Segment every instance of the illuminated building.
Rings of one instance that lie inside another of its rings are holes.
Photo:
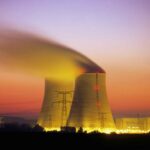
[[[117,118],[115,119],[116,127],[118,131],[118,132],[127,133],[145,133],[150,131],[150,118],[148,117],[131,118],[127,117],[129,118]]]

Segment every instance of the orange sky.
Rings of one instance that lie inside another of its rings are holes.
[[[129,70],[131,69],[128,70],[124,68],[112,72],[108,72],[108,79],[107,83],[108,95],[112,108],[115,111],[125,112],[129,113],[132,112],[139,113],[148,111],[150,108],[150,91],[149,93],[150,87],[150,80],[149,75],[150,77],[150,72],[147,72],[143,70],[133,70],[135,69]]]
[[[25,75],[16,74],[12,73],[0,72],[0,114],[5,114],[19,116],[25,116],[32,117],[36,115],[39,111],[41,107],[42,101],[44,94],[44,80],[33,77],[32,77]]]
[[[130,114],[135,113],[133,114],[140,113],[147,113],[150,108],[150,91],[149,93],[150,87],[150,73],[143,70],[133,69],[126,69],[125,67],[119,68],[112,67],[108,66],[111,68],[107,69],[107,91],[110,104],[114,114]],[[0,72],[0,114],[8,114],[17,116],[30,117],[38,116],[37,115],[40,110],[44,94],[44,80],[39,78],[33,77],[27,75],[11,73],[12,72]]]

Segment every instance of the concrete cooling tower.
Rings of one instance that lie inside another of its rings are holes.
[[[101,72],[103,73],[86,73],[78,77],[75,84],[75,91],[73,99],[73,101],[71,109],[67,123],[67,126],[76,127],[77,129],[81,127],[84,129],[82,130],[90,131],[97,130],[103,132],[111,131],[115,129],[115,126],[111,111],[107,100],[106,90],[105,77],[105,72]]]
[[[67,118],[70,111],[70,107],[72,103],[73,92],[74,86],[73,82],[69,81],[67,82],[59,81],[53,81],[49,79],[46,79],[45,82],[45,93],[44,100],[42,106],[42,107],[38,121],[38,124],[45,128],[47,130],[60,130],[60,127],[66,125]]]

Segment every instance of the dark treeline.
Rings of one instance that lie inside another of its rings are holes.
[[[148,146],[149,148],[150,138],[150,133],[146,134],[114,134],[116,133],[108,134],[104,134],[96,132],[97,131],[87,134],[87,133],[82,131],[82,130],[75,132],[66,132],[64,131],[60,132],[54,131],[48,132],[44,131],[44,129],[38,125],[32,126],[25,124],[20,125],[16,124],[4,124],[0,126],[0,142],[2,146],[4,144],[5,147],[10,146],[12,147],[13,145],[17,146],[21,145],[25,148],[28,149],[31,145],[35,147],[39,148],[39,146],[45,146],[58,148],[59,147],[64,148],[68,147],[73,146],[73,148],[79,148],[82,146],[86,147],[87,146],[95,149],[98,145],[100,149],[105,148],[112,148],[110,149],[117,148],[126,148],[147,149]]]
[[[4,124],[0,125],[0,132],[44,132],[44,130],[41,126],[37,125],[36,125],[32,127],[32,126],[28,124],[24,124],[10,123],[12,124],[8,123],[10,124]]]

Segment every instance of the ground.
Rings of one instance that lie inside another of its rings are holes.
[[[96,149],[96,146],[98,149],[105,148],[117,148],[122,149],[126,148],[147,149],[149,146],[150,138],[150,134],[136,135],[129,135],[125,134],[121,135],[113,134],[109,135],[105,134],[93,133],[94,134],[76,133],[62,133],[52,132],[48,133],[44,132],[30,132],[32,133],[26,132],[22,133],[16,132],[2,132],[4,133],[0,133],[0,143],[5,145],[5,147],[9,146],[14,147],[12,146],[17,146],[21,148],[29,149],[29,146],[33,146],[35,148],[39,148],[39,146],[42,146],[45,150],[47,146],[48,149],[59,148],[57,147],[63,148],[67,148],[71,149],[75,148],[86,147]]]

